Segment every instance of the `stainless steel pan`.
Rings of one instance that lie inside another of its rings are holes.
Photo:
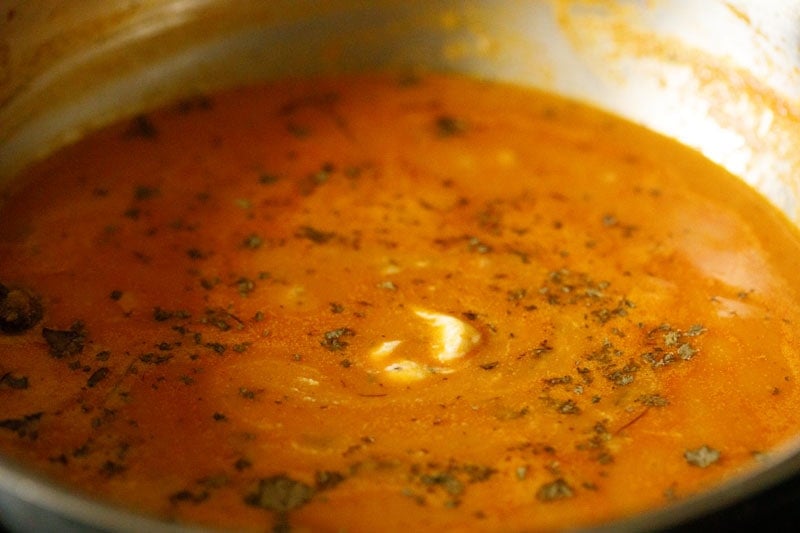
[[[369,69],[446,70],[539,87],[589,102],[652,128],[697,149],[752,185],[800,226],[800,0],[767,0],[469,1],[337,0],[333,1],[163,0],[120,1],[84,0],[80,2],[8,0],[0,5],[0,194],[22,167],[85,131],[121,117],[179,97],[264,78]],[[106,506],[36,476],[0,455],[0,518],[15,531],[182,531],[179,527]],[[788,443],[756,474],[733,481],[715,491],[664,509],[598,527],[619,530],[642,530],[674,525],[762,490],[800,470],[800,441]]]

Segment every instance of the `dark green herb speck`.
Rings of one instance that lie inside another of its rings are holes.
[[[140,185],[135,188],[134,193],[134,200],[145,200],[157,197],[160,193],[159,189],[155,187]]]
[[[83,351],[86,338],[86,334],[82,322],[76,322],[67,330],[57,330],[46,327],[42,329],[42,335],[50,349],[50,354],[54,357],[59,359],[70,356],[77,355]]]
[[[350,344],[343,339],[343,337],[351,337],[355,335],[355,331],[346,327],[345,327],[325,332],[323,336],[323,340],[319,344],[331,351],[339,351],[344,349]]]
[[[39,412],[28,415],[25,415],[21,418],[17,418],[0,420],[0,429],[4,429],[16,432],[19,437],[23,438],[27,437],[32,440],[36,440],[38,436],[37,426],[39,421],[43,415],[43,412]]]
[[[87,381],[87,387],[91,388],[96,386],[99,382],[106,378],[110,372],[110,369],[107,367],[100,367],[91,375]]]
[[[337,486],[346,479],[344,475],[335,471],[318,471],[315,475],[315,486],[316,490],[328,490]]]
[[[467,125],[465,121],[448,115],[443,115],[436,118],[435,127],[437,134],[441,137],[450,137],[462,135],[467,131]]]
[[[310,240],[315,243],[319,244],[323,244],[328,242],[335,236],[335,232],[327,232],[319,230],[310,226],[301,226],[295,234],[298,238],[302,238]]]
[[[574,490],[564,479],[560,478],[554,481],[544,484],[539,488],[536,494],[536,498],[541,501],[547,502],[571,498],[574,496]]]
[[[250,234],[244,239],[242,244],[244,248],[254,250],[259,248],[263,243],[263,239],[259,235],[255,234]]]
[[[16,288],[8,288],[0,283],[0,332],[12,334],[24,332],[36,325],[43,318],[43,309],[39,298],[27,290]]]
[[[145,353],[140,356],[139,359],[142,362],[148,364],[157,365],[164,364],[174,357],[171,355],[158,355],[154,353]]]
[[[0,377],[0,386],[6,386],[12,389],[21,390],[27,389],[29,386],[29,382],[27,376],[22,376],[18,377],[13,374],[9,372]]]
[[[283,475],[277,475],[259,480],[258,486],[255,491],[245,497],[245,503],[249,505],[280,513],[285,513],[302,506],[310,501],[314,494],[314,490],[311,486]]]
[[[153,139],[158,136],[158,130],[148,116],[141,114],[134,117],[124,135],[129,138],[137,138]]]

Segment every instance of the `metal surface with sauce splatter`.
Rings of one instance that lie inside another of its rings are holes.
[[[356,77],[286,81],[189,99],[88,136],[26,171],[0,210],[0,445],[4,452],[82,491],[166,519],[236,529],[459,530],[541,529],[592,524],[678,501],[753,467],[797,433],[798,288],[793,279],[800,261],[800,237],[788,222],[742,183],[683,147],[591,108],[524,89],[454,77],[365,75]]]

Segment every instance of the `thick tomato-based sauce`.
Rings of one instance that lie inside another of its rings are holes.
[[[366,75],[277,82],[187,100],[92,134],[31,167],[5,191],[0,214],[0,450],[74,489],[169,520],[235,529],[464,531],[545,529],[592,524],[665,505],[696,494],[752,467],[799,432],[798,347],[800,239],[789,223],[746,186],[686,148],[596,110],[540,93],[456,77]]]

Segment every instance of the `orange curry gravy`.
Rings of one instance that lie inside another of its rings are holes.
[[[4,197],[0,217],[0,262],[5,330],[0,339],[0,444],[4,452],[73,487],[167,519],[232,528],[357,531],[395,530],[432,531],[541,529],[597,523],[683,499],[748,468],[800,430],[798,378],[800,238],[788,222],[745,186],[696,154],[630,124],[578,104],[518,88],[434,75],[416,79],[367,74],[359,77],[282,82],[191,99],[93,134],[31,168]]]

